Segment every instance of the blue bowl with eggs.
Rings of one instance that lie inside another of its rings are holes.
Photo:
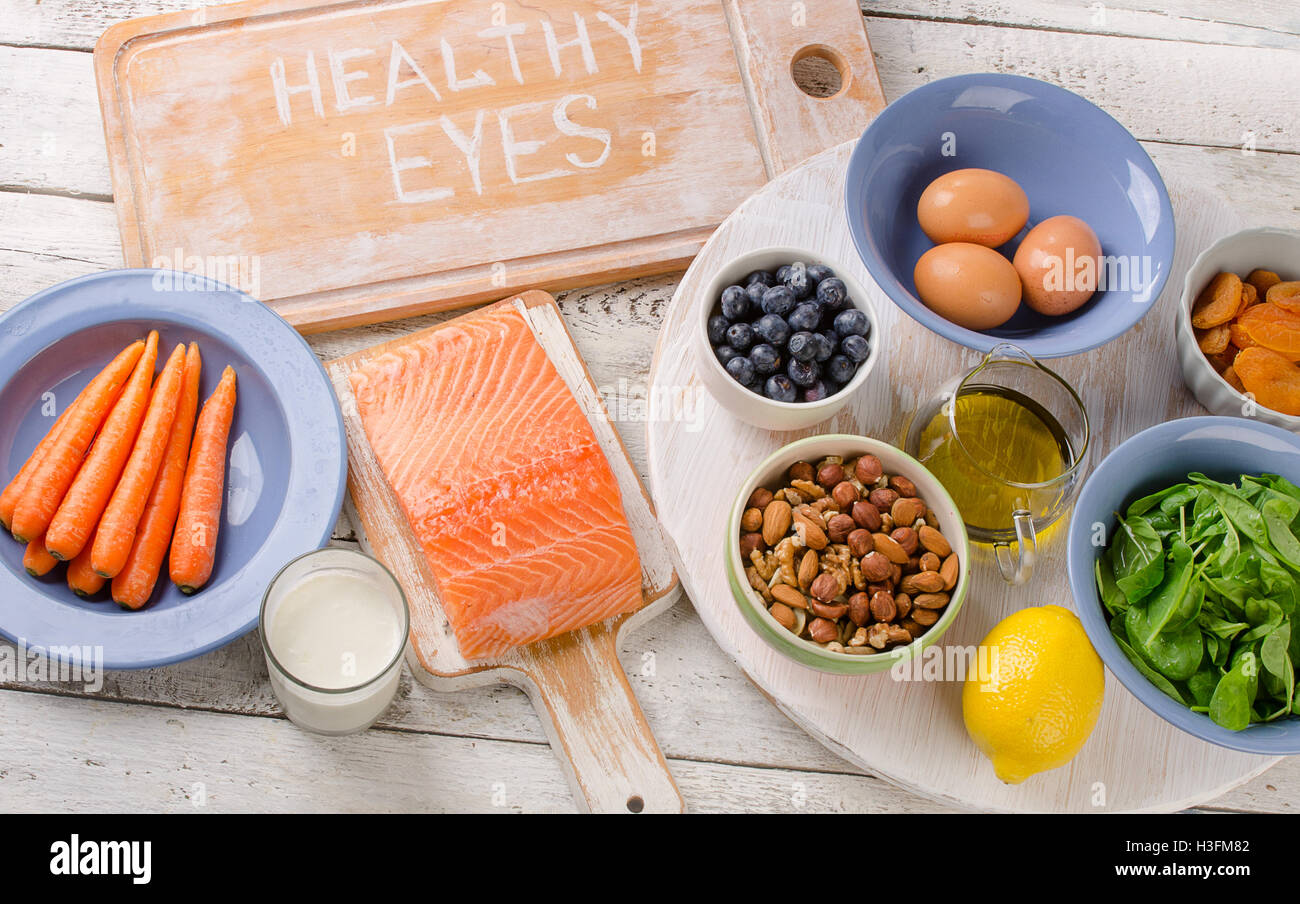
[[[1117,512],[1123,512],[1133,500],[1185,480],[1190,472],[1201,472],[1218,481],[1236,481],[1240,475],[1278,474],[1294,482],[1300,481],[1300,437],[1281,428],[1236,417],[1198,416],[1161,423],[1136,434],[1111,451],[1087,479],[1074,506],[1068,531],[1067,566],[1075,609],[1095,649],[1114,676],[1152,712],[1183,731],[1216,745],[1244,752],[1276,756],[1300,754],[1300,717],[1291,716],[1271,722],[1255,723],[1240,732],[1227,729],[1169,697],[1138,670],[1121,649],[1113,635],[1095,583],[1095,565],[1104,548],[1095,542],[1099,534],[1114,538]]]
[[[958,76],[930,82],[892,103],[872,122],[854,149],[846,177],[846,208],[851,235],[866,268],[885,294],[914,320],[958,344],[986,353],[1001,342],[1012,342],[1038,358],[1075,355],[1106,343],[1131,328],[1151,309],[1169,277],[1175,244],[1175,224],[1168,193],[1156,166],[1133,136],[1107,113],[1081,97],[1055,85],[1020,76],[990,73]],[[917,204],[926,187],[940,175],[966,168],[990,169],[1014,179],[1029,197],[1029,224],[998,250],[1009,259],[1029,229],[1046,219],[1064,214],[1082,219],[1094,230],[1103,252],[1098,291],[1080,308],[1062,316],[1046,316],[1022,303],[1012,318],[999,327],[978,331],[959,326],[930,309],[918,298],[913,274],[919,258],[935,245],[919,227]]]

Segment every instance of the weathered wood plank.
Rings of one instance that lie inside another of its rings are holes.
[[[1252,133],[1257,149],[1300,153],[1300,99],[1289,81],[1300,52],[1300,37],[1283,47],[1254,48],[1222,44],[1189,44],[1164,40],[1032,31],[1025,28],[892,18],[869,18],[867,22],[886,98],[894,98],[934,78],[980,70],[1011,72],[1045,79],[1072,89],[1107,109],[1143,140],[1240,148]],[[83,52],[0,46],[0,71],[13,74],[0,82],[0,105],[27,111],[7,121],[1,151],[3,185],[104,197],[112,194],[90,61]]]

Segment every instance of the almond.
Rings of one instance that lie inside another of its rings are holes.
[[[921,608],[914,608],[910,614],[910,620],[924,628],[931,626],[937,622],[939,618],[939,613],[937,610]]]
[[[771,597],[792,608],[807,609],[807,600],[799,590],[784,583],[778,583],[770,588]]]
[[[796,622],[795,616],[792,610],[786,605],[780,602],[777,602],[772,604],[768,611],[778,623],[788,630],[792,630]]]
[[[789,530],[792,522],[792,510],[787,501],[773,499],[763,511],[762,537],[768,546],[774,546],[782,540]]]
[[[875,551],[879,552],[892,563],[899,565],[906,564],[910,558],[908,554],[899,543],[886,534],[878,533],[872,535]]]
[[[803,545],[812,550],[823,550],[828,544],[828,539],[823,529],[811,519],[802,513],[795,512],[792,516],[793,523],[796,533]]]
[[[926,508],[924,501],[914,497],[900,497],[893,505],[890,512],[895,524],[900,527],[910,527],[919,519],[923,518]]]
[[[805,553],[800,563],[797,577],[800,588],[806,591],[817,576],[819,569],[819,562],[817,552],[809,548]]]
[[[940,574],[944,579],[944,591],[951,591],[956,585],[958,581],[960,568],[960,564],[956,554],[947,557],[943,562],[940,568]]]
[[[900,584],[900,590],[910,595],[921,593],[935,594],[941,592],[944,588],[944,578],[937,571],[923,571],[918,573],[904,576]]]
[[[941,558],[946,558],[952,554],[951,546],[941,532],[927,524],[921,527],[918,532],[918,538],[922,547],[928,551],[933,553]]]
[[[919,609],[940,609],[946,606],[950,599],[948,593],[922,593],[913,597],[913,605]],[[917,616],[913,611],[913,618]]]

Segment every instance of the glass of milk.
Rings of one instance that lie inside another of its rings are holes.
[[[304,729],[327,735],[345,735],[361,731],[373,724],[390,704],[398,687],[409,624],[408,602],[397,580],[378,560],[346,548],[327,547],[307,553],[286,565],[270,584],[261,607],[260,634],[273,690],[290,720]]]

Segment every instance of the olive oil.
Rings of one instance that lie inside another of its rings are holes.
[[[965,385],[956,397],[938,408],[920,433],[919,458],[948,490],[969,528],[992,539],[1008,534],[1014,512],[1027,510],[1036,522],[1049,520],[1056,511],[1064,488],[1055,481],[1069,470],[1075,461],[1066,432],[1052,415],[1032,399],[1002,386]]]

